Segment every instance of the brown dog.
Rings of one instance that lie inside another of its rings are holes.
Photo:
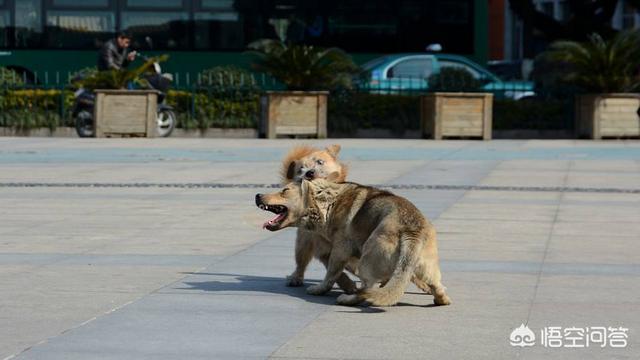
[[[283,185],[292,182],[301,183],[304,179],[309,180],[327,178],[330,174],[334,180],[340,182],[346,181],[347,167],[338,160],[338,155],[341,149],[340,145],[335,144],[322,149],[306,146],[298,146],[292,149],[283,159],[281,173],[281,180]],[[304,273],[309,263],[314,256],[314,245],[317,239],[311,232],[299,228],[297,234],[295,248],[296,269],[287,278],[287,286],[297,287],[304,285]],[[344,273],[337,281],[340,287],[347,293],[352,293],[356,290],[355,283]],[[327,257],[317,257],[326,267]]]
[[[325,278],[321,283],[307,288],[307,293],[317,295],[327,293],[343,274],[347,266],[354,267],[364,286],[354,294],[344,294],[338,297],[338,303],[345,305],[354,305],[366,300],[377,306],[395,305],[402,295],[408,282],[413,279],[425,284],[432,291],[435,305],[447,305],[451,302],[441,281],[435,228],[410,201],[389,192],[353,183],[336,183],[322,179],[311,181],[303,180],[301,184],[292,182],[276,193],[256,195],[256,205],[262,209],[275,213],[276,217],[265,224],[266,230],[275,231],[291,226],[303,228],[317,236],[316,252],[324,261],[327,271]]]

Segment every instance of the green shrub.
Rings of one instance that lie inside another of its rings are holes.
[[[481,82],[474,77],[469,71],[463,68],[459,67],[448,66],[441,69],[439,73],[433,74],[428,78],[429,90],[447,92],[457,92],[478,91],[481,87]]]
[[[58,126],[73,126],[73,121],[70,114],[73,104],[73,93],[69,91],[63,91],[55,89],[28,89],[10,90],[3,91],[0,95],[0,126],[7,127],[12,127],[18,129],[27,129],[43,127],[54,129]]]
[[[567,83],[575,85],[587,92],[600,93],[633,92],[640,90],[640,77],[638,77],[638,70],[640,66],[640,31],[636,30],[621,31],[610,39],[605,39],[598,34],[591,35],[588,42],[562,41],[557,41],[550,45],[550,49],[543,55],[550,61],[567,65],[566,70],[561,78]]]
[[[335,92],[329,97],[328,108],[328,125],[329,131],[347,134],[352,134],[358,129],[368,129],[373,128],[390,129],[399,136],[407,130],[420,129],[419,97],[415,96],[393,95],[381,95],[365,93],[349,92]]]
[[[0,115],[0,127],[9,127],[20,130],[25,130],[39,128],[48,128],[53,130],[59,126],[65,125],[59,114],[54,111],[48,111],[40,109],[33,110],[25,109],[11,109],[13,110],[3,111]]]
[[[74,82],[74,86],[82,87],[89,90],[100,89],[125,89],[129,83],[134,83],[144,87],[148,87],[146,80],[144,80],[143,75],[149,72],[156,62],[165,62],[169,55],[163,55],[158,57],[150,58],[141,65],[132,69],[110,70],[90,72],[89,76],[79,79]]]
[[[249,48],[253,57],[253,66],[255,70],[269,74],[282,83],[290,90],[331,90],[342,87],[347,88],[351,87],[352,76],[356,74],[359,69],[348,55],[339,48],[329,48],[325,49],[307,45],[286,44],[278,40],[264,39],[250,43]]]
[[[170,90],[167,97],[167,102],[174,107],[178,118],[178,127],[186,129],[206,129],[211,127],[228,128],[255,128],[257,125],[257,120],[259,113],[259,97],[257,93],[248,93],[243,96],[234,96],[235,94],[226,94],[230,96],[225,96],[220,92],[213,92],[199,91],[193,92]]]
[[[19,86],[24,84],[21,76],[15,71],[4,67],[0,67],[0,87],[9,86]]]
[[[571,112],[571,103],[563,100],[537,99],[527,100],[495,99],[493,105],[493,130],[500,130],[524,129],[541,130],[553,130],[570,128],[571,124],[566,123],[573,118]]]

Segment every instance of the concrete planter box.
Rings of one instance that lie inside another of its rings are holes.
[[[640,136],[640,118],[637,111],[640,107],[640,95],[627,93],[617,93],[615,94],[602,94],[582,95],[576,96],[576,131],[578,137],[587,137],[592,139],[630,137],[636,137]]]
[[[280,135],[289,136],[313,136],[319,138],[326,138],[327,134],[327,104],[328,92],[320,91],[309,92],[297,91],[288,91],[284,92],[267,92],[261,99],[261,116],[259,128],[261,137],[274,138]]]
[[[94,113],[95,137],[155,137],[157,130],[157,92],[154,90],[95,90],[96,98]]]
[[[445,137],[478,137],[488,141],[492,138],[492,116],[493,94],[489,93],[442,93],[436,92],[422,97],[420,104],[421,120],[424,137],[439,140]]]

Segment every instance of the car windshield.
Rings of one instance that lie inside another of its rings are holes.
[[[377,67],[387,61],[387,57],[382,57],[380,58],[376,58],[369,61],[364,64],[363,64],[361,68],[366,71],[369,71]]]

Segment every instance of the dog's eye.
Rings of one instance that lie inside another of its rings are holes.
[[[284,188],[282,191],[282,194],[285,194],[289,189],[288,188]]]
[[[319,165],[323,165],[324,164],[324,160],[319,159],[317,161],[316,159],[316,163]]]

